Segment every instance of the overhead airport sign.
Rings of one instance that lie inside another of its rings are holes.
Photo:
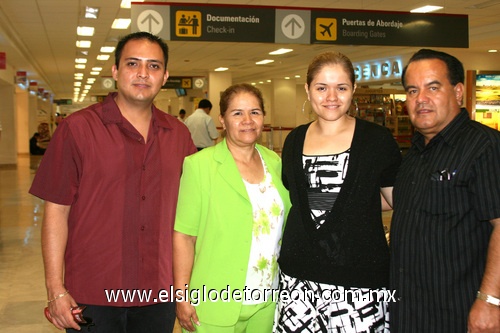
[[[131,11],[132,31],[149,31],[166,40],[181,41],[255,42],[264,43],[319,44],[407,46],[428,47],[459,47],[468,48],[468,15],[434,14],[423,14],[400,12],[366,11],[304,8],[293,8],[261,6],[193,4],[175,3],[145,3],[132,3]]]

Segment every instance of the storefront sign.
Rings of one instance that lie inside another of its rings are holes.
[[[371,60],[366,62],[353,64],[354,68],[356,82],[367,82],[371,81],[392,80],[397,80],[401,78],[403,68],[403,64],[401,58],[396,57],[380,60]]]
[[[468,16],[447,14],[422,14],[403,12],[364,11],[328,9],[291,8],[264,6],[194,4],[189,3],[132,3],[131,14],[132,22],[131,31],[148,31],[156,34],[166,40],[277,43],[313,44],[372,45],[430,47],[468,47]]]

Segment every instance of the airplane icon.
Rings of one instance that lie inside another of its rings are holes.
[[[333,37],[332,36],[330,29],[332,27],[333,23],[333,22],[328,25],[329,26],[322,24],[320,24],[320,27],[324,29],[324,30],[320,32],[322,36],[325,36],[325,33],[328,33],[329,37]]]

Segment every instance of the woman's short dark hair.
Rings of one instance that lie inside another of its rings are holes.
[[[235,84],[229,87],[221,94],[219,106],[220,108],[220,114],[223,118],[227,110],[231,101],[234,97],[236,95],[240,93],[249,93],[255,96],[258,100],[259,106],[265,116],[264,101],[261,91],[256,87],[250,84],[244,83],[239,84]]]
[[[164,59],[165,71],[167,70],[168,56],[168,47],[166,43],[159,37],[148,32],[141,31],[139,32],[135,32],[127,35],[120,39],[117,45],[115,52],[115,64],[116,68],[118,68],[123,49],[128,42],[132,40],[138,40],[145,39],[151,42],[159,45],[163,52]]]

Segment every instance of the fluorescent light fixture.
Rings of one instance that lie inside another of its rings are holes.
[[[110,57],[110,55],[107,55],[101,54],[97,56],[97,60],[104,61],[108,60]]]
[[[95,82],[96,80],[96,78],[88,78],[87,81],[87,83],[91,84]]]
[[[76,58],[75,61],[77,64],[83,64],[87,63],[87,59],[85,58]]]
[[[77,77],[82,77],[85,75],[82,73],[75,73],[74,76]]]
[[[290,78],[291,77],[287,76],[283,78],[286,80],[289,80]]]
[[[98,71],[98,72],[102,71],[102,67],[94,67],[93,66],[92,71]]]
[[[86,94],[90,91],[88,90],[83,90],[82,92],[82,96],[86,96]]]
[[[75,80],[83,80],[83,76],[77,76],[79,77],[75,76]]]
[[[86,65],[84,64],[76,64],[75,67],[75,69],[85,69],[86,67]]]
[[[268,53],[271,55],[279,55],[291,52],[294,50],[292,49],[281,48],[279,49]]]
[[[82,36],[93,36],[94,34],[95,28],[93,27],[78,26],[77,29],[77,35]]]
[[[131,19],[115,19],[112,25],[112,29],[128,29],[130,25],[131,21]]]
[[[269,79],[266,81],[269,83],[273,82]]]
[[[101,73],[98,71],[92,71],[91,70],[90,75],[98,75]]]
[[[302,76],[300,75],[295,75],[295,78],[300,78]]]
[[[499,51],[495,49],[491,49],[487,51],[490,53],[496,53]]]
[[[76,92],[77,94],[80,90],[80,88],[76,87],[74,89],[75,94]]]
[[[440,6],[427,5],[422,7],[416,8],[410,11],[412,13],[428,13],[433,12],[444,8],[441,6]]]
[[[91,46],[91,41],[83,40],[78,40],[80,41],[76,41],[76,46],[80,48],[90,48]]]
[[[270,63],[274,62],[274,60],[266,59],[258,62],[256,62],[256,65],[261,65]]]
[[[131,8],[131,2],[133,1],[129,0],[122,0],[120,6],[122,8],[129,8],[127,9]],[[134,2],[144,2],[144,0],[134,0]]]
[[[77,87],[81,87],[82,83],[83,82],[74,82],[74,86]]]
[[[84,89],[89,90],[87,89],[91,89],[92,86],[90,85],[86,85],[85,84]]]
[[[218,68],[217,68],[213,71],[226,71],[229,69],[225,67],[220,67]]]
[[[103,46],[105,47],[101,47],[100,52],[103,53],[112,53],[115,49],[115,47],[111,46]]]
[[[85,8],[85,18],[93,19],[97,19],[98,17],[99,12],[99,8],[95,7],[91,7],[87,6]]]

